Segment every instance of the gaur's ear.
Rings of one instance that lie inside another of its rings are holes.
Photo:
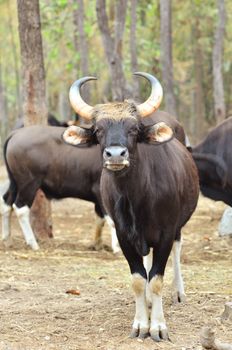
[[[83,128],[78,126],[72,125],[73,126],[69,126],[64,132],[62,136],[65,142],[72,145],[76,146],[93,144],[95,139],[94,137],[92,128]]]
[[[174,136],[173,130],[172,130],[170,126],[169,126],[163,122],[160,122],[148,127],[146,127],[144,128],[142,138],[143,140],[141,141],[144,141],[150,144],[158,144],[166,142],[171,140]]]

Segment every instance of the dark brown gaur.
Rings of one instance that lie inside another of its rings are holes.
[[[99,144],[102,153],[101,194],[105,209],[114,222],[120,246],[129,265],[132,276],[132,285],[135,295],[136,309],[131,336],[143,338],[149,335],[156,341],[169,338],[163,312],[162,301],[163,279],[166,263],[172,249],[173,252],[174,276],[174,299],[181,302],[185,297],[183,282],[180,269],[180,247],[181,229],[189,219],[196,207],[199,189],[197,171],[191,155],[184,146],[174,136],[173,130],[162,120],[151,125],[145,125],[146,117],[159,108],[162,97],[162,87],[156,78],[146,73],[136,73],[150,81],[152,88],[152,92],[149,98],[144,103],[137,106],[133,103],[128,101],[98,105],[91,107],[82,100],[79,90],[84,83],[95,78],[89,77],[80,79],[73,84],[70,91],[70,100],[75,111],[88,120],[92,119],[92,127],[87,129],[78,127],[68,128],[63,135],[65,142],[87,150],[90,144]],[[148,309],[148,293],[152,306],[150,316]]]
[[[231,148],[232,142],[232,117],[229,117],[224,121],[210,131],[203,141],[193,148],[193,158],[198,169],[200,184],[200,189],[204,196],[205,196],[216,201],[222,201],[232,207],[232,172],[231,174],[232,164]]]
[[[13,203],[18,213],[17,208],[20,208],[19,221],[28,221],[27,226],[23,225],[22,229],[27,243],[34,249],[38,249],[38,246],[29,223],[29,210],[37,189],[42,187],[48,198],[64,198],[68,197],[79,198],[91,201],[95,204],[95,210],[98,217],[93,245],[94,249],[100,249],[102,246],[102,238],[101,236],[105,213],[101,205],[100,190],[100,178],[102,167],[101,158],[101,154],[99,145],[93,145],[88,148],[88,155],[84,149],[75,149],[63,142],[62,135],[65,129],[61,128],[45,126],[32,126],[13,132],[6,141],[4,155],[10,181],[9,187],[3,198],[0,198],[2,210],[2,236],[4,241],[7,241],[10,235],[10,219]],[[173,129],[176,137],[180,142],[184,143],[185,137],[184,131],[181,125],[167,113],[158,111],[149,116],[146,120],[147,125],[151,125],[155,123],[163,120],[169,124]],[[112,249],[115,254],[119,249],[113,223],[107,218],[111,225],[112,243]],[[21,209],[23,206],[28,208]]]
[[[101,203],[100,190],[101,158],[99,145],[94,145],[87,150],[79,149],[77,150],[63,142],[62,136],[66,128],[36,125],[19,129],[11,133],[4,146],[4,156],[10,182],[8,189],[2,199],[0,196],[2,219],[2,237],[5,242],[10,238],[10,220],[12,209],[14,209],[20,223],[27,244],[33,249],[39,249],[38,245],[30,224],[29,217],[29,212],[37,191],[39,188],[43,190],[47,198],[52,199],[60,199],[69,197],[82,199],[93,202],[95,206],[95,211],[99,219],[96,228],[93,248],[98,249],[102,246],[101,231],[104,224],[104,220],[105,212]],[[112,228],[112,248],[116,253],[118,249],[114,237],[114,228]]]

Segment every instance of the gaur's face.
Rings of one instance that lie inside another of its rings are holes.
[[[139,127],[138,122],[135,118],[123,118],[120,120],[115,120],[107,118],[103,118],[96,122],[95,131],[98,143],[100,144],[103,156],[103,166],[110,170],[115,171],[119,171],[125,168],[130,166],[130,158],[133,154],[136,148],[136,144],[138,136],[139,131]]]
[[[115,102],[103,104],[99,104],[93,107],[87,104],[82,98],[80,94],[80,87],[88,81],[97,79],[94,77],[84,77],[79,79],[72,84],[69,94],[71,104],[74,110],[82,116],[87,121],[93,121],[93,128],[77,127],[72,127],[64,132],[63,139],[68,143],[78,146],[89,146],[94,143],[99,143],[101,147],[103,158],[103,163],[104,167],[111,171],[120,171],[130,166],[133,155],[136,151],[136,146],[137,142],[143,142],[152,144],[165,142],[171,139],[173,135],[172,130],[162,122],[153,125],[149,127],[144,127],[141,122],[142,118],[146,117],[157,110],[162,100],[163,90],[159,81],[153,76],[147,73],[141,72],[136,72],[135,75],[145,77],[151,84],[151,92],[149,97],[144,103],[136,105],[132,102],[126,100],[123,102]]]
[[[137,143],[158,144],[169,141],[173,136],[173,132],[171,128],[163,122],[161,122],[148,126],[144,126],[138,113],[136,107],[133,103],[124,102],[122,103],[114,103],[94,106],[93,119],[93,124],[91,128],[72,126],[64,132],[63,137],[66,142],[81,147],[89,146],[94,143],[99,143],[101,148],[103,159],[103,166],[109,170],[114,172],[121,171],[130,167],[132,160],[137,148]]]

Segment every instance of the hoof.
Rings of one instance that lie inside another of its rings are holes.
[[[29,247],[30,246],[32,249],[32,250],[36,251],[40,249],[39,245],[35,242],[31,243],[27,243]]]
[[[139,331],[138,329],[133,328],[131,332],[129,337],[133,339],[134,338],[138,337]]]
[[[148,337],[149,335],[148,329],[147,328],[143,328],[139,329],[133,328],[130,335],[130,338],[135,338],[144,339]]]
[[[112,247],[113,254],[117,255],[117,254],[121,253],[121,251],[120,247],[113,247],[115,248]]]
[[[185,303],[186,301],[186,295],[183,293],[178,292],[174,292],[172,296],[173,303],[176,304],[181,303]]]
[[[88,250],[95,251],[100,251],[104,250],[105,251],[112,252],[112,250],[108,245],[102,244],[91,244],[88,248]]]
[[[169,340],[168,332],[167,329],[162,329],[164,330],[150,330],[150,333],[151,339],[157,342],[159,342],[163,340]]]
[[[12,247],[12,242],[11,238],[7,238],[9,239],[3,239],[2,241],[5,248],[8,248]]]

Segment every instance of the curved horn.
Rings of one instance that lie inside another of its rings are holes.
[[[69,93],[69,97],[71,105],[75,111],[77,113],[82,117],[88,120],[92,119],[91,115],[93,108],[93,107],[87,104],[82,98],[80,94],[80,89],[83,84],[88,81],[93,80],[97,80],[97,77],[93,77],[89,76],[91,77],[84,77],[77,80],[73,83],[70,89]]]
[[[153,76],[147,73],[141,72],[135,72],[134,75],[142,76],[143,77],[147,79],[151,84],[152,90],[150,95],[148,99],[143,103],[137,106],[137,108],[139,112],[141,117],[145,117],[149,115],[158,109],[163,97],[163,89],[159,81]]]

